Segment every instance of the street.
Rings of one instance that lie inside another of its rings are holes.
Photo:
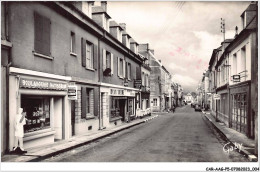
[[[177,108],[174,113],[159,113],[159,117],[156,118],[145,123],[101,139],[97,141],[72,150],[64,153],[59,154],[53,157],[43,160],[45,162],[243,162],[248,161],[245,157],[236,151],[232,151],[227,153],[222,150],[225,143],[205,118],[202,112],[196,112],[188,105]]]

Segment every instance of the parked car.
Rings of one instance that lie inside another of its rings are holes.
[[[191,107],[194,108],[194,103],[191,103]]]
[[[195,104],[195,108],[194,106],[195,111],[201,111],[201,106],[199,104]]]

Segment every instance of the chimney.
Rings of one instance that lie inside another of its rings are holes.
[[[150,51],[154,56],[154,50],[152,49]]]
[[[235,33],[236,32],[234,37],[235,39],[238,35],[238,27],[236,25],[235,29]]]
[[[107,11],[107,1],[101,1],[101,6],[105,11],[106,13]]]
[[[124,23],[119,23],[119,25],[124,29],[122,30],[126,31],[126,24]]]
[[[157,60],[160,62],[161,64],[161,60]]]

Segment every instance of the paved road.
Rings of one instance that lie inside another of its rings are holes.
[[[96,142],[81,147],[45,160],[45,162],[59,161],[66,162],[227,162],[234,161],[238,162],[247,161],[247,159],[237,152],[234,151],[228,154],[223,151],[223,146],[225,143],[212,128],[212,127],[201,112],[195,112],[189,105],[177,109],[175,113],[161,113],[158,117],[143,124],[132,128],[102,139]]]

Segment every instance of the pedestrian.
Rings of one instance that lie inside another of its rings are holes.
[[[26,124],[26,117],[25,119],[26,112],[23,112],[23,108],[19,108],[19,111],[17,115],[16,114],[15,123],[15,146],[13,150],[14,152],[17,149],[18,145],[19,142],[19,146],[22,151],[24,151],[23,144],[24,128],[23,126]]]

